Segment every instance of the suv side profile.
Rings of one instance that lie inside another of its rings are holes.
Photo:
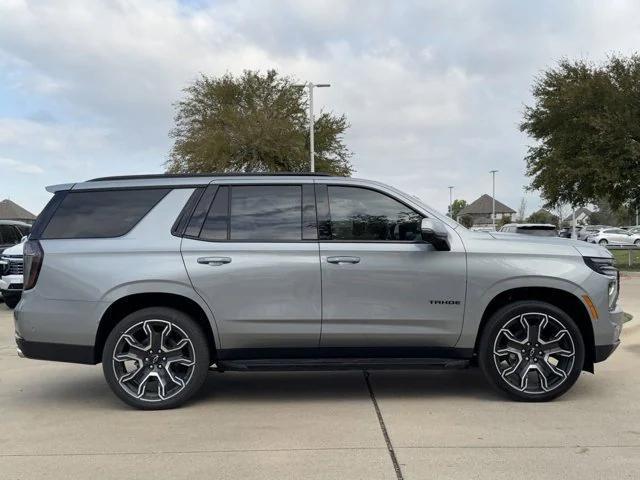
[[[555,238],[472,232],[412,197],[382,183],[358,179],[317,175],[211,175],[113,177],[47,188],[54,195],[35,224],[24,250],[24,293],[14,313],[18,354],[24,357],[102,365],[106,380],[116,395],[130,406],[145,409],[174,408],[196,394],[210,369],[221,371],[407,368],[460,368],[479,365],[491,385],[517,400],[544,401],[558,397],[572,386],[583,370],[593,372],[595,363],[606,359],[618,345],[623,313],[617,302],[619,279],[609,252],[598,245]]]

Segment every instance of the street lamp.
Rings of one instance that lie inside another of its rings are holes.
[[[452,218],[453,218],[452,205],[452,194],[454,187],[455,186],[451,186],[447,187],[449,188],[449,213],[451,217]],[[455,221],[455,218],[454,219]]]
[[[493,192],[492,193],[492,221],[494,232],[496,228],[495,221],[495,174],[499,171],[497,170],[492,170],[488,173],[491,173],[492,175]]]
[[[311,82],[304,84],[297,84],[293,87],[304,88],[308,88],[309,102],[309,127],[310,149],[310,171],[315,173],[315,162],[314,139],[314,123],[313,100],[313,90],[315,87],[322,88],[330,87],[330,84],[314,84]]]

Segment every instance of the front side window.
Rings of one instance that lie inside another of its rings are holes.
[[[0,244],[15,244],[19,243],[22,235],[18,229],[11,225],[0,225]]]
[[[145,189],[87,191],[69,192],[64,198],[41,234],[43,239],[100,238],[109,238],[121,236],[127,233],[168,193],[169,189]]]
[[[400,202],[382,193],[364,188],[340,186],[328,186],[330,225],[330,239],[346,241],[419,241],[422,216]]]

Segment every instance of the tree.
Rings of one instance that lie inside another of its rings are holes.
[[[605,198],[615,209],[622,205],[640,206],[640,56],[634,55],[628,58],[612,56],[601,66],[581,61],[561,60],[557,67],[547,71],[537,78],[533,86],[534,105],[526,107],[520,129],[538,142],[529,148],[526,158],[527,174],[531,177],[530,190],[539,190],[548,208],[563,202],[572,206],[587,205]]]
[[[175,125],[169,135],[175,140],[166,167],[169,173],[244,172],[275,172],[280,171],[303,172],[309,171],[308,99],[304,90],[294,86],[291,78],[279,76],[274,69],[263,74],[253,71],[246,71],[238,77],[228,74],[218,78],[203,75],[184,90],[186,96],[176,104]],[[344,143],[343,136],[349,126],[345,116],[321,112],[316,118],[314,131],[316,156],[315,161],[316,171],[340,175],[350,175],[353,169],[349,159],[352,154]]]
[[[458,219],[457,218],[461,210],[465,208],[467,204],[466,200],[460,199],[454,199],[450,207],[449,216],[454,219]]]
[[[526,207],[527,203],[525,198],[523,197],[521,200],[520,205],[518,209],[517,218],[520,222],[524,221],[526,213]]]
[[[496,228],[499,229],[505,225],[512,223],[512,217],[509,215],[504,215],[503,217],[499,219],[497,223]]]
[[[541,223],[558,225],[558,217],[550,212],[544,209],[540,209],[529,216],[526,220],[527,223]]]
[[[461,224],[467,228],[471,228],[474,224],[474,220],[472,216],[470,215],[464,215],[459,218],[460,225]]]

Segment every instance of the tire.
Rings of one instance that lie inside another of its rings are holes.
[[[640,238],[638,241],[637,239],[634,243],[634,245],[640,247]]]
[[[598,243],[600,244],[598,245],[604,246],[608,244],[608,241],[605,239],[601,239]]]
[[[495,313],[487,323],[482,333],[478,351],[480,367],[490,384],[499,391],[516,400],[535,402],[549,401],[562,395],[576,382],[583,368],[585,355],[585,348],[582,336],[574,321],[562,310],[548,303],[539,301],[518,301],[504,307]],[[536,336],[536,326],[540,327],[540,333]]]
[[[20,300],[20,295],[15,295],[10,296],[3,296],[4,301],[8,308],[13,309],[16,307]]]
[[[210,354],[204,332],[190,316],[180,311],[165,307],[150,307],[131,313],[120,321],[107,337],[102,356],[103,371],[107,382],[115,394],[128,405],[141,409],[150,410],[171,409],[183,404],[197,392],[205,381],[210,363]]]

